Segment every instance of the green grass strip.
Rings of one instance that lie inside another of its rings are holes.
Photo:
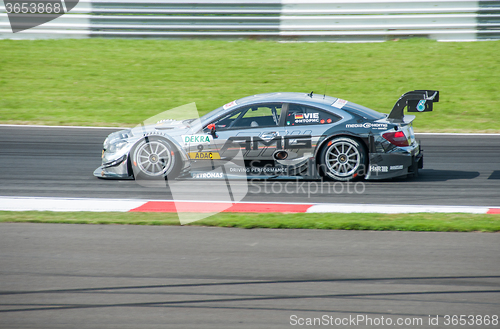
[[[281,91],[326,93],[387,113],[402,93],[416,89],[436,89],[441,91],[441,102],[435,105],[435,112],[420,114],[414,122],[416,132],[499,132],[500,112],[497,107],[500,101],[500,41],[456,43],[445,43],[422,39],[414,39],[377,43],[354,44],[342,43],[282,43],[267,41],[240,41],[186,40],[182,41],[103,39],[67,40],[0,40],[0,123],[62,125],[133,126],[156,114],[184,104],[195,102],[201,115],[235,99],[254,94]]]
[[[221,213],[189,224],[195,226],[208,226],[246,228],[297,229],[324,229],[349,230],[400,231],[428,231],[451,232],[500,232],[500,215],[482,214],[441,214],[435,213],[399,214],[338,214],[334,213],[294,214],[268,213],[264,214],[248,213]],[[35,211],[23,212],[14,212],[0,211],[0,222],[58,223],[81,224],[115,224],[138,225],[180,225],[176,213],[123,213],[109,212],[105,213],[89,212],[39,212]]]

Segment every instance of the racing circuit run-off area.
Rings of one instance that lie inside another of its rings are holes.
[[[2,267],[0,321],[2,328],[65,328],[69,325],[80,328],[120,327],[125,328],[149,327],[154,328],[275,328],[333,326],[386,327],[389,322],[395,327],[426,328],[451,326],[466,321],[464,327],[498,327],[498,254],[491,252],[499,247],[496,234],[426,232],[368,232],[364,231],[235,229],[179,226],[101,225],[1,223],[0,242]]]

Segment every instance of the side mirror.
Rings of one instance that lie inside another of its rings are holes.
[[[207,124],[207,128],[210,130],[210,134],[211,134],[213,138],[217,138],[218,137],[216,133],[215,123],[214,125],[213,123],[208,125]]]

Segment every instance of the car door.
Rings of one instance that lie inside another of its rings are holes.
[[[283,103],[268,102],[243,106],[211,122],[215,125],[216,135],[212,144],[213,151],[220,155],[221,159],[229,159],[237,154],[241,148],[244,160],[267,159],[272,159],[272,155],[277,148],[282,147],[282,136],[286,134],[283,128],[283,124],[280,120],[283,109]]]
[[[309,149],[303,147],[304,142],[291,139],[287,144],[290,149],[290,151],[295,153],[299,156],[307,156],[313,151],[324,132],[330,128],[343,118],[332,113],[316,107],[308,105],[296,103],[289,103],[287,109],[288,109],[283,120],[287,137],[288,136],[304,136],[304,138],[308,138],[311,146]],[[294,147],[295,144],[299,147]]]

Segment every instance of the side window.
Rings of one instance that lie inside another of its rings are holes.
[[[340,120],[341,117],[331,113],[312,107],[304,105],[298,104],[289,104],[289,108],[288,113],[285,124],[288,126],[307,125],[326,124],[330,124]]]
[[[217,130],[222,130],[229,129],[237,118],[242,115],[242,109],[238,109],[240,110],[233,111],[219,119],[214,122],[215,125]]]
[[[215,122],[216,127],[218,130],[231,129],[238,129],[260,127],[267,127],[278,126],[282,108],[282,104],[263,104],[259,105],[253,105],[239,109],[228,114]]]

